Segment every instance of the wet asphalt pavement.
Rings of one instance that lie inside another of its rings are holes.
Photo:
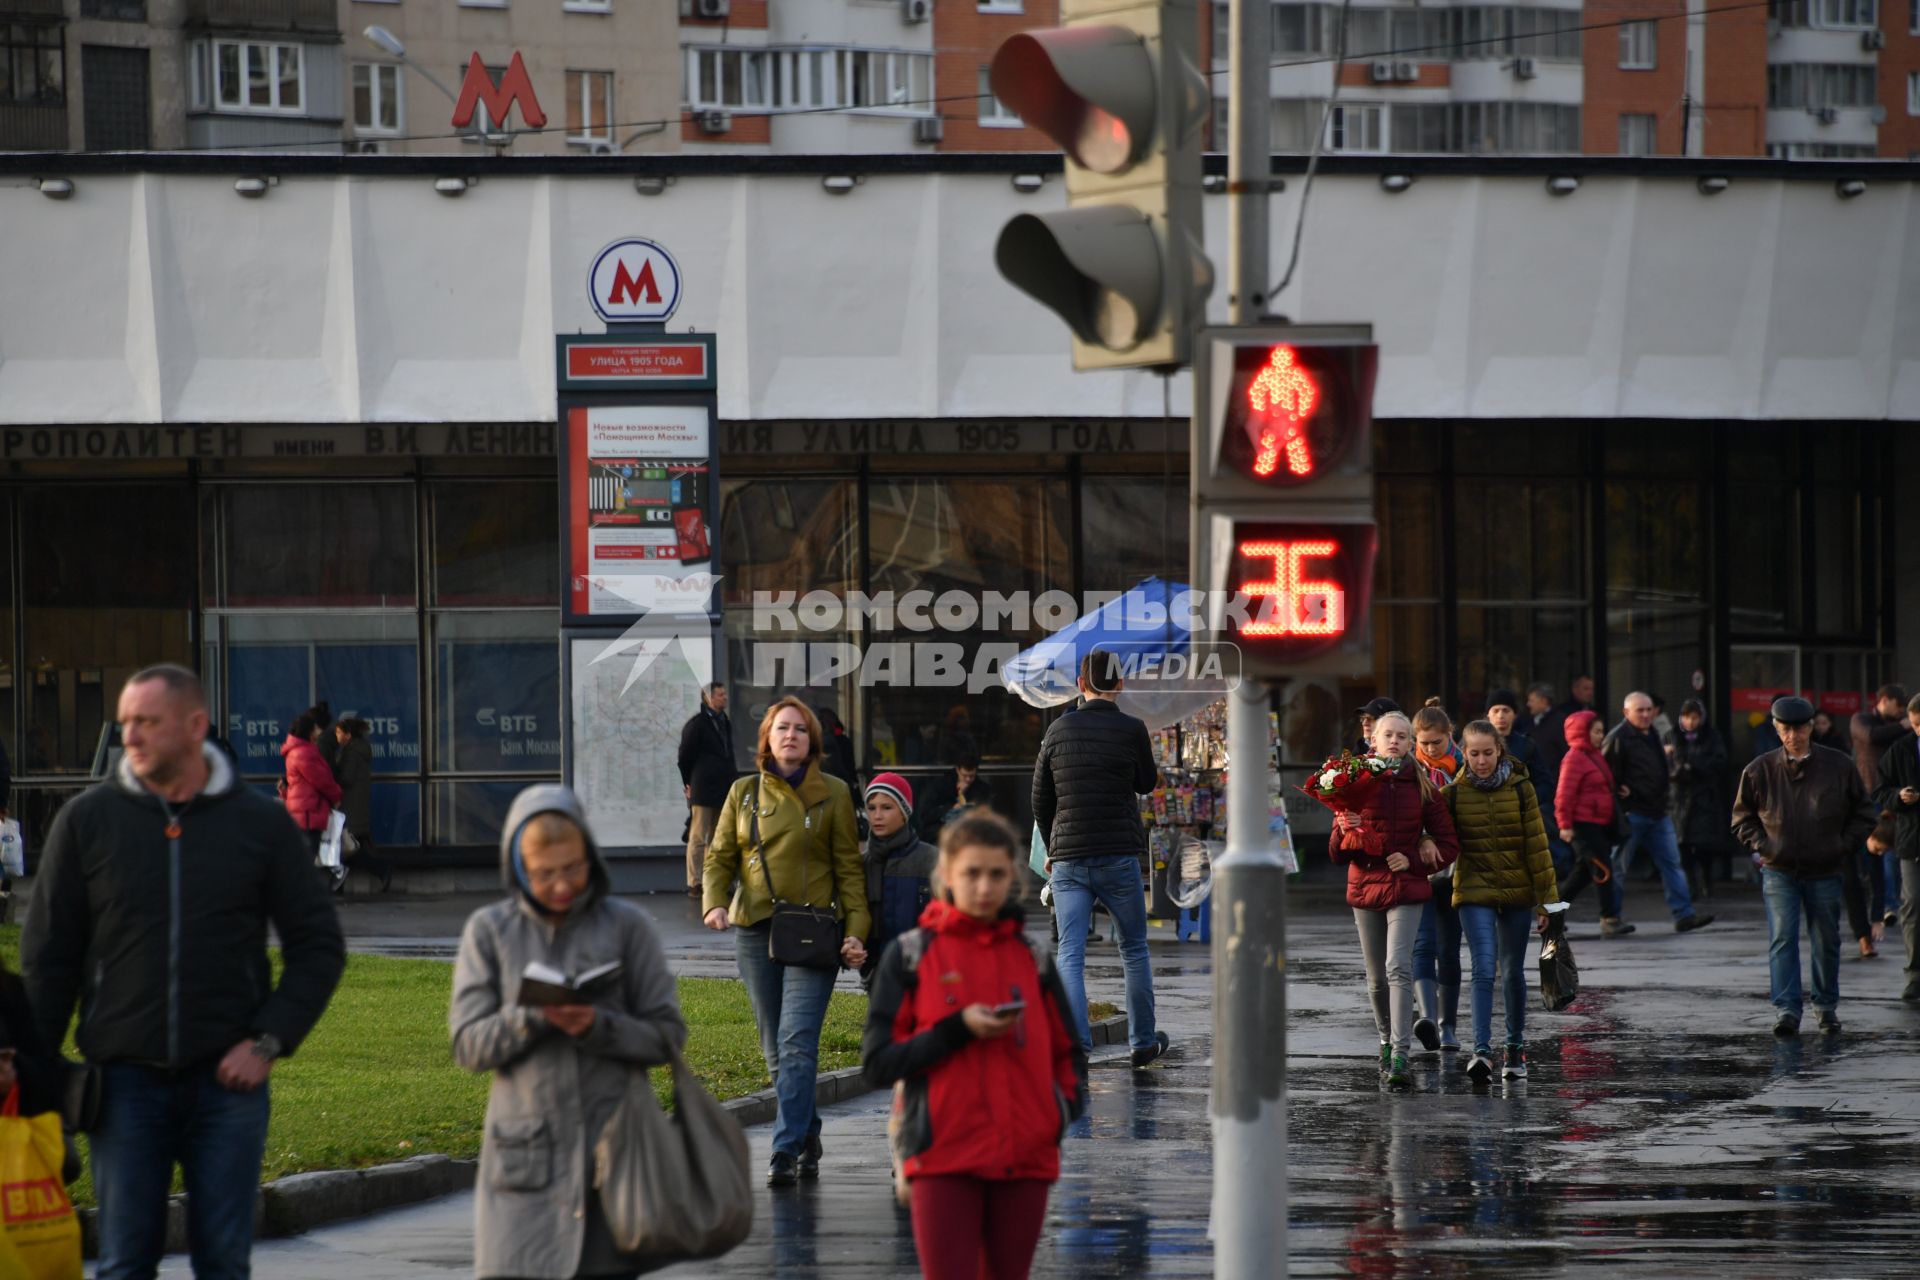
[[[1704,907],[1721,917],[1709,930],[1673,934],[1654,888],[1634,885],[1628,914],[1641,925],[1634,937],[1601,941],[1589,916],[1571,929],[1584,992],[1567,1014],[1528,1010],[1532,1078],[1473,1088],[1455,1055],[1416,1057],[1412,1091],[1383,1091],[1351,919],[1328,884],[1294,894],[1289,935],[1289,1257],[1272,1274],[1407,1277],[1588,1275],[1828,1277],[1920,1275],[1920,1015],[1896,999],[1903,981],[1897,936],[1876,960],[1841,959],[1842,1035],[1774,1040],[1766,990],[1766,925],[1755,887],[1731,885]],[[1161,1022],[1176,1046],[1160,1066],[1134,1073],[1113,1053],[1095,1065],[1091,1115],[1073,1131],[1033,1274],[1044,1277],[1209,1276],[1209,952],[1167,931],[1153,947]],[[882,1094],[829,1109],[822,1182],[761,1197],[752,1239],[725,1259],[660,1272],[671,1277],[889,1278],[916,1274],[909,1224],[890,1201]],[[459,1197],[258,1247],[256,1273],[277,1280],[368,1280],[464,1273],[470,1263],[470,1198]],[[390,899],[347,908],[356,947],[408,954],[446,954],[469,901],[423,904]],[[685,900],[649,899],[679,971],[731,976],[730,940],[701,933]],[[1088,955],[1092,996],[1120,1001],[1120,972],[1112,945],[1097,942]],[[762,1162],[769,1132],[749,1132]],[[184,1258],[174,1258],[164,1274],[187,1275]]]

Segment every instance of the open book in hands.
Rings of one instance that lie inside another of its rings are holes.
[[[592,1004],[615,989],[623,964],[616,960],[586,970],[571,976],[540,962],[530,962],[523,971],[519,991],[518,1003],[523,1006],[540,1007],[559,1005]]]

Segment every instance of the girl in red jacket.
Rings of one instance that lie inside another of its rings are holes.
[[[1375,721],[1372,743],[1375,754],[1400,765],[1380,781],[1359,812],[1339,812],[1329,850],[1335,861],[1347,863],[1348,900],[1356,921],[1380,1047],[1380,1071],[1389,1087],[1406,1087],[1411,1081],[1407,1066],[1413,1023],[1413,950],[1423,910],[1433,893],[1428,876],[1454,863],[1459,853],[1450,813],[1425,769],[1412,759],[1413,729],[1405,714],[1391,711]]]
[[[330,814],[342,797],[342,790],[316,744],[321,729],[310,715],[303,713],[294,720],[281,750],[285,763],[285,776],[280,789],[286,809],[296,825],[305,833],[316,854]]]
[[[1574,848],[1574,863],[1560,887],[1560,900],[1570,902],[1590,883],[1595,884],[1601,901],[1601,924],[1603,937],[1632,933],[1635,927],[1619,919],[1623,897],[1612,877],[1610,832],[1615,812],[1615,779],[1600,749],[1605,736],[1605,725],[1596,712],[1584,709],[1567,717],[1562,728],[1569,749],[1561,764],[1554,804],[1561,839]]]
[[[1059,1142],[1086,1105],[1086,1060],[1066,1021],[1067,999],[1047,949],[1028,940],[1020,907],[1012,900],[1022,843],[1004,819],[976,810],[950,824],[941,834],[935,897],[922,914],[920,926],[890,943],[874,975],[862,1051],[867,1080],[878,1088],[904,1081],[904,1114],[894,1146],[911,1189],[912,1218],[923,1277],[933,1280],[1025,1280],[1043,1226],[1049,1189],[1059,1176]]]

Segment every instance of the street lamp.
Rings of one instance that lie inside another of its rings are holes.
[[[410,60],[404,43],[383,26],[370,24],[362,34],[374,45],[422,77],[458,107],[459,97],[448,85],[421,65]],[[487,131],[476,127],[466,140],[479,141],[500,148],[511,147],[513,136],[504,131]]]

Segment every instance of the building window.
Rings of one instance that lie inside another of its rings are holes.
[[[1648,156],[1656,153],[1656,116],[1649,114],[1623,114],[1619,117],[1618,138],[1619,154],[1629,156]]]
[[[1768,108],[1773,109],[1865,108],[1874,106],[1877,100],[1876,69],[1873,64],[1773,64],[1768,66]]]
[[[990,67],[982,65],[978,73],[978,122],[985,127],[1019,127],[1022,123],[1020,117],[998,99],[992,90],[990,80]]]
[[[1920,72],[1909,72],[1907,79],[1907,110],[1910,115],[1920,115]]]
[[[1878,0],[1810,0],[1809,5],[1812,17],[1812,25],[1825,28],[1852,29],[1873,29],[1878,27]]]
[[[146,0],[81,0],[80,17],[113,21],[144,22],[148,19]]]
[[[190,98],[197,108],[229,113],[266,114],[298,114],[304,110],[304,45],[258,41],[213,40],[209,57],[204,41],[196,46],[190,60]]]
[[[1920,34],[1920,0],[1908,0],[1909,8],[1909,30],[1911,34]]]
[[[1384,109],[1381,104],[1334,103],[1328,116],[1326,146],[1331,151],[1360,152],[1380,152],[1386,150]]]
[[[1620,30],[1620,55],[1619,68],[1628,70],[1653,70],[1656,65],[1657,22],[1651,21],[1630,21],[1622,23]]]
[[[1024,12],[1024,0],[977,0],[977,10],[984,13],[1017,14]]]
[[[612,141],[613,73],[608,71],[584,71],[570,70],[566,73],[567,83],[566,112],[568,142],[586,144]]]
[[[402,100],[402,69],[399,64],[376,63],[355,63],[352,68],[354,131],[359,136],[392,136],[402,132],[404,120]]]
[[[32,25],[17,23],[0,24],[0,102],[19,102],[56,105],[64,102],[64,71],[63,28],[58,24]]]
[[[687,104],[692,108],[757,108],[777,112],[831,107],[932,116],[932,54],[840,48],[778,48],[759,50],[693,45],[685,47]]]
[[[598,14],[609,14],[612,9],[612,0],[565,0],[562,9],[566,12]]]

